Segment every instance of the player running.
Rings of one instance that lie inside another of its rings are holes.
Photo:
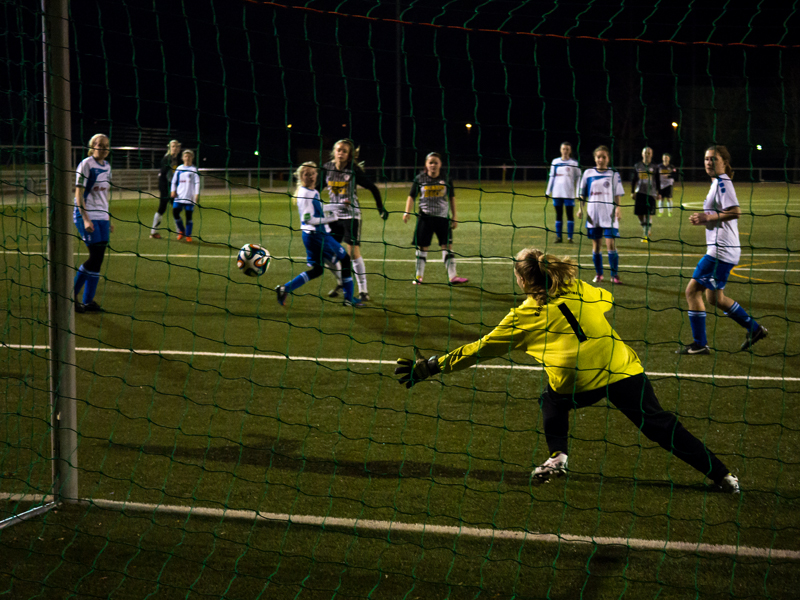
[[[327,187],[330,207],[338,218],[330,223],[331,232],[335,240],[348,246],[354,272],[359,288],[359,296],[362,301],[369,301],[370,297],[368,292],[366,271],[360,248],[361,242],[362,211],[358,200],[357,185],[372,192],[380,216],[385,220],[389,214],[384,208],[378,188],[365,174],[362,163],[357,162],[359,150],[350,139],[341,139],[334,144],[330,161],[324,164],[321,170],[320,185]],[[337,279],[337,286],[327,294],[335,298],[342,289],[342,277],[338,267],[333,269]]]
[[[665,152],[662,156],[662,163],[658,165],[660,186],[660,198],[658,202],[658,217],[662,216],[664,208],[662,204],[666,206],[668,211],[668,216],[672,217],[673,201],[673,189],[677,176],[677,168],[671,164],[671,155]]]
[[[164,214],[171,197],[171,182],[177,167],[180,162],[181,148],[181,143],[177,140],[171,140],[168,146],[168,151],[162,158],[158,181],[160,197],[159,206],[153,218],[153,223],[150,234],[150,238],[157,239],[163,238],[158,232],[158,228],[161,223]]]
[[[100,276],[100,271],[110,236],[114,229],[110,219],[109,206],[111,175],[111,165],[106,159],[110,151],[110,140],[105,134],[95,134],[88,143],[88,157],[81,161],[77,169],[73,219],[77,229],[89,252],[89,258],[78,268],[74,281],[73,293],[76,313],[104,312],[94,299]],[[76,298],[83,288],[83,301],[79,302]]]
[[[184,150],[182,155],[183,164],[176,169],[171,186],[173,202],[173,215],[178,232],[177,238],[180,242],[184,237],[187,243],[192,243],[193,213],[199,202],[200,188],[200,178],[197,168],[193,166],[194,154],[193,150]],[[185,227],[180,215],[182,210],[185,210],[186,222]]]
[[[768,335],[768,330],[757,322],[736,302],[725,295],[724,291],[730,272],[739,262],[741,251],[737,221],[741,213],[736,194],[731,180],[733,172],[730,162],[730,154],[726,147],[721,145],[712,145],[705,152],[704,163],[706,172],[712,179],[711,187],[703,205],[704,212],[691,214],[690,224],[705,227],[707,252],[700,260],[685,291],[693,342],[680,348],[676,353],[692,355],[710,353],[706,333],[706,314],[702,291],[710,305],[720,307],[724,313],[747,331],[745,340],[740,347],[743,352]]]
[[[635,200],[634,213],[639,219],[643,232],[641,242],[649,243],[652,226],[651,218],[656,212],[656,200],[660,198],[659,171],[656,165],[652,163],[653,150],[646,146],[642,151],[642,160],[634,165],[634,173],[631,186],[631,197]]]
[[[324,212],[317,187],[317,165],[312,162],[304,162],[295,173],[297,184],[295,195],[301,222],[302,237],[307,253],[307,265],[311,268],[286,283],[275,288],[278,303],[284,307],[289,294],[306,283],[321,276],[324,270],[323,262],[335,265],[341,263],[342,288],[344,295],[344,305],[361,308],[365,305],[359,300],[353,298],[353,282],[351,270],[351,260],[347,252],[332,236],[329,224],[336,222],[337,217],[331,212]],[[330,211],[331,206],[325,206]]]
[[[624,190],[619,173],[609,168],[610,152],[606,146],[599,146],[594,152],[596,167],[585,170],[580,183],[581,204],[577,214],[578,218],[582,217],[584,208],[587,208],[586,217],[587,236],[592,240],[592,257],[596,272],[593,282],[603,282],[603,260],[601,248],[601,238],[605,237],[611,274],[613,284],[622,284],[618,272],[619,259],[614,240],[619,236],[619,221],[621,216],[620,203]]]
[[[533,479],[542,482],[567,472],[570,410],[586,407],[606,398],[642,431],[645,436],[711,479],[725,492],[739,493],[739,482],[722,461],[680,423],[674,414],[662,408],[634,350],[622,341],[603,315],[613,307],[613,297],[610,292],[577,280],[577,265],[567,257],[560,259],[535,249],[523,249],[515,258],[516,283],[528,297],[519,307],[512,309],[496,328],[478,341],[458,348],[444,355],[425,359],[418,353],[417,360],[399,359],[395,373],[402,376],[399,381],[408,387],[437,374],[462,370],[490,359],[507,355],[511,349],[520,348],[544,366],[549,385],[539,399],[550,457],[532,472]]]
[[[453,230],[458,226],[456,202],[452,180],[442,170],[442,158],[437,152],[431,152],[426,157],[424,170],[417,175],[411,187],[402,220],[407,223],[413,211],[416,197],[420,195],[420,207],[412,243],[416,248],[416,274],[412,283],[418,285],[422,283],[426,265],[428,249],[435,233],[442,252],[442,259],[446,268],[450,285],[467,283],[468,279],[457,275],[455,255],[451,252],[453,236]]]
[[[568,242],[573,244],[574,224],[573,212],[575,203],[575,199],[578,195],[577,187],[581,174],[577,161],[571,158],[572,148],[570,142],[564,141],[560,147],[561,157],[552,161],[546,193],[546,198],[551,198],[556,214],[555,228],[557,233],[555,243],[562,243],[562,213],[566,208]]]

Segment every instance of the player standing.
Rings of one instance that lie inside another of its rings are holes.
[[[581,218],[584,208],[587,208],[586,219],[587,235],[592,241],[592,257],[596,272],[593,282],[601,282],[603,278],[603,260],[601,248],[601,237],[605,237],[612,280],[616,285],[621,283],[618,273],[619,259],[615,244],[615,238],[619,237],[619,221],[621,216],[620,203],[624,190],[619,173],[609,168],[610,152],[606,146],[599,146],[594,152],[596,167],[585,170],[580,183],[581,204],[577,216]]]
[[[424,170],[417,175],[411,187],[402,220],[407,223],[414,208],[416,196],[420,195],[420,204],[414,236],[412,242],[416,248],[416,274],[412,284],[422,284],[427,258],[428,249],[435,233],[440,246],[449,281],[453,285],[467,283],[468,279],[457,275],[455,255],[451,253],[453,234],[453,230],[458,226],[456,202],[452,180],[442,170],[442,160],[440,154],[431,151],[426,157]]]
[[[94,300],[100,276],[100,271],[113,226],[110,220],[109,205],[111,174],[111,165],[106,159],[110,150],[110,139],[104,134],[95,134],[89,141],[88,157],[81,161],[77,169],[73,219],[77,229],[89,252],[89,258],[78,268],[74,281],[74,300],[76,313],[95,312],[102,312],[102,309]],[[76,298],[83,288],[83,301],[79,302]]]
[[[360,300],[370,301],[367,283],[366,271],[360,248],[361,238],[362,213],[357,194],[357,186],[361,186],[372,193],[380,216],[385,220],[389,213],[384,209],[380,192],[377,187],[366,175],[363,169],[363,163],[357,163],[359,150],[350,139],[343,139],[336,142],[331,153],[331,160],[323,165],[320,184],[328,188],[329,203],[338,219],[330,223],[330,228],[335,241],[348,245],[354,274],[358,283]],[[337,279],[337,287],[328,293],[328,297],[336,297],[342,288],[342,279],[338,269],[333,269]]]
[[[660,198],[659,189],[659,171],[656,165],[652,163],[653,150],[649,147],[645,147],[642,151],[643,160],[635,164],[630,196],[635,200],[634,213],[639,219],[642,228],[643,236],[641,241],[645,243],[649,242],[652,225],[651,217],[656,214],[656,200]]]
[[[662,163],[658,165],[660,186],[660,198],[658,202],[658,217],[662,216],[663,212],[663,208],[662,204],[667,206],[668,212],[668,216],[672,217],[673,199],[673,187],[677,177],[677,168],[671,164],[671,155],[665,152],[662,156]]]
[[[183,164],[176,169],[171,186],[173,202],[173,214],[178,232],[177,238],[180,242],[185,236],[186,242],[192,243],[193,213],[199,201],[200,189],[200,178],[197,168],[193,166],[194,154],[193,150],[185,150],[182,154]],[[182,210],[185,210],[186,222],[185,227],[180,215]]]
[[[555,243],[562,243],[562,217],[563,209],[566,208],[568,242],[573,244],[574,224],[573,212],[577,193],[577,187],[581,174],[577,161],[571,158],[572,148],[570,142],[565,141],[561,143],[560,150],[561,156],[552,161],[546,193],[546,197],[551,198],[556,214],[555,226],[556,230],[556,238]]]
[[[171,183],[175,170],[180,162],[181,144],[178,140],[171,140],[168,146],[168,151],[162,158],[158,181],[160,197],[158,209],[154,215],[150,238],[157,239],[161,239],[162,236],[157,231],[170,199],[171,193]]]
[[[737,221],[741,212],[731,179],[733,172],[730,162],[730,154],[726,147],[721,145],[712,145],[705,151],[704,164],[706,172],[712,179],[711,187],[703,205],[704,212],[691,214],[690,224],[705,227],[707,252],[700,260],[685,291],[688,305],[688,312],[693,339],[692,344],[682,347],[676,353],[693,355],[710,353],[706,333],[706,314],[702,291],[710,305],[720,307],[726,315],[748,331],[740,350],[746,350],[768,335],[768,330],[759,324],[736,302],[726,296],[724,289],[731,270],[738,264],[741,252]]]
[[[567,257],[560,259],[535,249],[524,249],[515,257],[515,273],[517,284],[528,297],[519,307],[512,309],[495,329],[479,340],[456,349],[444,355],[426,359],[419,355],[417,360],[399,359],[395,373],[402,375],[400,382],[409,387],[431,376],[462,370],[489,359],[508,355],[511,349],[520,348],[544,366],[549,385],[540,398],[544,427],[550,458],[532,472],[533,477],[541,482],[567,471],[570,410],[590,406],[606,398],[642,431],[645,436],[711,479],[726,492],[739,493],[739,483],[722,461],[684,427],[673,414],[662,408],[634,350],[625,344],[603,315],[613,307],[613,296],[607,291],[577,280],[577,265]]]
[[[342,285],[344,296],[344,305],[361,308],[365,305],[359,300],[353,298],[353,283],[350,257],[343,247],[332,236],[329,224],[337,221],[337,216],[330,212],[324,212],[319,193],[316,188],[318,175],[316,163],[306,161],[296,171],[297,186],[295,196],[301,221],[302,239],[307,252],[307,265],[311,268],[286,283],[275,288],[278,303],[283,306],[289,294],[306,283],[321,276],[324,272],[323,263],[336,264],[341,263]]]

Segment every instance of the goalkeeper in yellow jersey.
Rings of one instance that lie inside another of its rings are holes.
[[[494,330],[479,340],[456,349],[444,355],[429,358],[399,359],[395,373],[401,375],[400,382],[409,387],[433,375],[466,369],[481,361],[507,355],[511,349],[521,348],[543,366],[550,382],[539,400],[550,457],[532,472],[537,481],[547,481],[550,477],[563,475],[567,471],[569,410],[587,407],[606,397],[650,439],[711,479],[725,492],[739,493],[739,482],[722,461],[680,423],[675,415],[662,408],[634,350],[624,343],[605,318],[605,313],[613,307],[613,296],[606,290],[592,286],[577,279],[577,266],[568,258],[559,259],[535,249],[524,249],[515,258],[516,283],[529,296],[519,307],[512,309]]]

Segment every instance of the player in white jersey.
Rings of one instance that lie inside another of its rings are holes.
[[[76,313],[95,312],[102,312],[101,308],[94,300],[100,276],[100,271],[113,226],[110,220],[109,207],[111,176],[111,166],[107,159],[110,149],[110,140],[105,134],[97,134],[90,138],[88,156],[80,164],[77,169],[73,219],[77,229],[89,252],[89,258],[79,267],[74,280],[74,295],[75,309]],[[79,302],[77,297],[83,288],[83,300]]]
[[[178,232],[177,238],[179,241],[185,238],[186,242],[192,243],[193,213],[198,204],[200,193],[200,178],[197,168],[193,166],[194,152],[186,149],[182,154],[183,164],[176,169],[171,183],[171,195],[173,199],[173,215]],[[181,210],[185,211],[186,223],[181,220]]]
[[[662,163],[658,165],[659,174],[660,192],[661,197],[658,201],[658,217],[663,215],[664,206],[666,206],[668,211],[668,216],[672,217],[673,201],[673,189],[678,173],[677,168],[671,164],[671,155],[665,152],[662,156]]]
[[[619,173],[609,168],[610,152],[606,146],[600,146],[593,152],[596,167],[585,170],[580,183],[581,206],[577,215],[580,219],[586,206],[586,217],[587,235],[592,241],[592,257],[596,272],[593,282],[603,282],[603,260],[601,246],[601,238],[605,238],[612,280],[613,284],[622,284],[618,272],[619,261],[614,238],[619,237],[620,203],[624,190]]]
[[[307,264],[310,269],[298,275],[285,284],[275,287],[279,305],[285,305],[289,294],[306,283],[321,276],[324,270],[323,264],[341,264],[342,284],[345,305],[361,309],[364,305],[360,300],[353,298],[353,281],[351,271],[351,259],[347,252],[332,236],[329,224],[337,221],[337,217],[327,204],[328,212],[324,211],[316,186],[318,174],[316,163],[306,162],[299,167],[295,174],[297,185],[295,196],[300,217],[303,242],[307,252]]]
[[[725,314],[748,331],[740,350],[745,350],[768,335],[767,329],[759,324],[736,302],[725,295],[724,290],[730,272],[739,260],[741,251],[737,222],[741,212],[731,179],[733,172],[730,163],[730,154],[726,147],[721,145],[712,145],[706,150],[704,160],[706,173],[712,178],[711,188],[705,200],[702,213],[693,213],[690,218],[690,224],[705,227],[707,252],[699,262],[685,291],[693,340],[691,344],[680,348],[677,353],[690,355],[710,353],[706,335],[706,315],[702,292],[709,303],[722,309]]]
[[[557,233],[555,243],[562,243],[562,213],[564,208],[566,209],[568,242],[573,243],[574,225],[573,211],[575,203],[575,199],[578,195],[578,185],[581,175],[580,169],[576,160],[571,158],[572,148],[570,142],[565,141],[561,144],[560,149],[561,156],[552,161],[546,192],[546,197],[551,198],[556,214],[555,228]]]
[[[323,165],[319,180],[321,185],[327,188],[329,201],[338,219],[331,224],[332,235],[337,242],[348,245],[352,261],[353,269],[359,288],[359,296],[362,301],[370,301],[367,284],[366,270],[360,249],[361,243],[362,208],[359,201],[356,187],[360,186],[372,192],[381,219],[387,219],[389,214],[384,208],[379,189],[366,175],[362,167],[363,163],[358,163],[359,148],[349,139],[343,139],[336,142],[331,153],[331,160]],[[341,275],[334,269],[337,279],[337,287],[328,293],[329,297],[336,297],[341,287]]]
[[[437,152],[431,152],[426,157],[424,170],[416,176],[408,196],[402,222],[407,223],[414,208],[416,196],[420,194],[420,204],[414,236],[412,243],[416,248],[416,272],[413,284],[422,284],[429,247],[435,234],[440,246],[450,285],[467,283],[468,279],[457,275],[455,256],[452,252],[453,231],[458,225],[456,204],[453,183],[446,174],[442,172],[442,158]]]

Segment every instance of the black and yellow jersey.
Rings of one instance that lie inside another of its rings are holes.
[[[494,330],[479,340],[456,349],[437,360],[443,373],[465,369],[483,360],[505,355],[519,347],[543,365],[553,390],[562,394],[578,393],[600,388],[644,371],[636,352],[625,344],[611,326],[604,315],[613,306],[613,297],[610,292],[576,280],[562,294],[540,307],[531,297],[509,313]]]

